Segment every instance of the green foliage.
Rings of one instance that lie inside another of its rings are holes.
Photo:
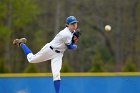
[[[90,69],[89,70],[89,71],[94,72],[99,72],[112,71],[113,67],[113,63],[112,60],[113,62],[112,58],[113,59],[111,55],[108,50],[109,49],[107,49],[103,47],[97,47],[95,51],[95,55],[94,53],[92,60],[92,65]]]
[[[104,72],[105,68],[104,70],[104,65],[101,53],[99,50],[100,49],[97,49],[93,58],[92,62],[92,66],[90,70],[88,71],[95,72]]]
[[[0,25],[0,37],[1,39],[6,37],[10,35],[11,33],[10,29],[8,27]]]
[[[61,72],[70,72],[71,70],[70,66],[67,60],[64,60],[63,63],[62,67]]]
[[[19,27],[21,27],[32,21],[36,16],[39,12],[38,9],[37,5],[31,0],[13,0],[12,3],[12,13],[13,13],[12,17],[14,21],[13,22],[14,26]]]
[[[36,67],[36,64],[28,64],[28,65],[23,72],[26,73],[35,73],[39,72]]]
[[[0,57],[0,73],[10,73],[10,72],[6,67],[4,63],[4,61],[2,57]]]
[[[28,39],[28,44],[34,54],[48,42],[45,41],[50,41],[53,39],[55,31],[54,32],[55,27],[60,26],[60,30],[62,30],[65,24],[65,18],[70,15],[74,15],[79,21],[78,25],[82,32],[82,34],[79,40],[77,49],[73,51],[68,51],[65,54],[65,58],[63,63],[62,72],[75,71],[91,71],[95,72],[114,71],[138,71],[140,70],[138,66],[140,66],[139,60],[140,60],[139,54],[140,48],[140,38],[139,34],[140,26],[139,27],[140,21],[140,12],[139,14],[140,6],[140,2],[137,0],[126,0],[123,2],[120,0],[109,0],[105,1],[101,0],[73,0],[72,2],[69,0],[60,0],[58,3],[54,0],[0,0],[0,60],[0,66],[1,72],[9,71],[5,69],[10,67],[11,72],[17,72],[21,71],[22,66],[23,62],[20,62],[25,60],[24,54],[19,54],[23,52],[21,52],[20,48],[16,48],[11,45],[14,38],[25,37]],[[30,64],[25,70],[25,72],[38,72],[38,68],[36,68],[36,65]],[[109,23],[112,27],[112,31],[108,32],[108,33],[104,31],[104,26]],[[45,72],[47,69],[42,69],[41,71]],[[18,54],[18,58],[13,56],[17,54]],[[68,6],[74,6],[72,7],[66,7]],[[127,60],[124,62],[122,61]],[[73,66],[73,68],[70,67]]]
[[[3,19],[7,20],[7,17],[11,19],[10,20],[13,26],[18,27],[16,28],[22,27],[33,20],[36,16],[38,13],[39,15],[39,9],[37,5],[34,1],[30,0],[2,0],[0,3],[0,12],[1,10],[0,16],[0,20],[5,20]],[[5,24],[3,23],[1,23],[0,21],[1,24]]]
[[[122,71],[127,72],[134,72],[138,70],[136,69],[137,67],[135,63],[134,64],[131,57],[130,57],[126,60],[125,64],[126,63],[123,68]]]
[[[40,48],[41,48],[45,45],[46,41],[45,43],[46,40],[44,38],[44,34],[42,32],[44,31],[39,30],[37,31],[35,31],[34,34],[34,40],[31,40],[33,44],[33,46],[36,46],[33,50],[37,51],[36,52],[40,50]],[[36,45],[37,43],[37,47]],[[40,39],[40,37],[41,37],[41,38]]]
[[[0,20],[2,20],[6,15],[7,10],[6,3],[4,0],[1,0],[0,3]],[[1,22],[0,21],[0,23],[1,23]]]
[[[21,34],[22,32],[21,30],[26,26],[34,20],[39,13],[39,8],[36,2],[32,0],[1,0],[0,3],[0,40],[1,40],[0,44],[2,49],[0,51],[0,56],[5,56],[0,60],[6,61],[8,61],[4,63],[8,63],[10,64],[14,62],[10,62],[13,57],[12,54],[14,54],[15,50],[14,51],[12,46],[11,46],[13,38],[11,37],[16,36],[17,38],[20,32]],[[2,69],[1,67],[1,72],[5,72],[4,71],[8,72],[9,71],[5,69],[8,67],[8,69],[10,65],[4,64],[0,66],[4,67]],[[27,68],[27,72],[29,71],[30,73],[30,69]],[[33,72],[37,72],[35,71],[37,70],[33,69]],[[21,64],[22,63],[18,63],[15,65],[20,64]],[[32,66],[30,67],[34,68]],[[17,31],[19,32],[18,34]],[[16,64],[16,59],[15,62]],[[22,29],[20,30],[18,29]],[[22,65],[18,65],[20,66]],[[12,68],[11,66],[10,68]],[[17,67],[19,68],[21,67]],[[12,70],[14,70],[13,68]]]

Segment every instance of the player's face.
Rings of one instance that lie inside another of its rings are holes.
[[[77,28],[77,23],[72,23],[74,24],[70,24],[69,27],[71,30],[76,30]]]

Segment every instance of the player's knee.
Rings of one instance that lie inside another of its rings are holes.
[[[27,61],[30,63],[39,63],[40,61],[35,59],[31,59]]]
[[[31,53],[30,53],[27,55],[27,59],[29,63],[37,63],[37,60],[35,60],[34,55]]]
[[[58,73],[53,74],[53,78],[54,82],[56,80],[61,80],[60,77],[60,72]]]
[[[32,63],[36,63],[34,60],[30,60],[27,62]]]
[[[30,58],[31,59],[27,58],[29,63],[36,63],[34,59]]]

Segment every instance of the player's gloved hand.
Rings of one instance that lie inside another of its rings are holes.
[[[72,39],[72,43],[76,44],[77,43],[79,38],[81,34],[79,28],[78,30],[74,32]]]
[[[72,43],[77,44],[78,40],[78,36],[77,38],[74,34],[72,41]]]

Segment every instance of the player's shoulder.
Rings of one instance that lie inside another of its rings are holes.
[[[70,32],[68,28],[67,27],[65,28],[58,33],[61,35],[66,36],[70,35]]]

